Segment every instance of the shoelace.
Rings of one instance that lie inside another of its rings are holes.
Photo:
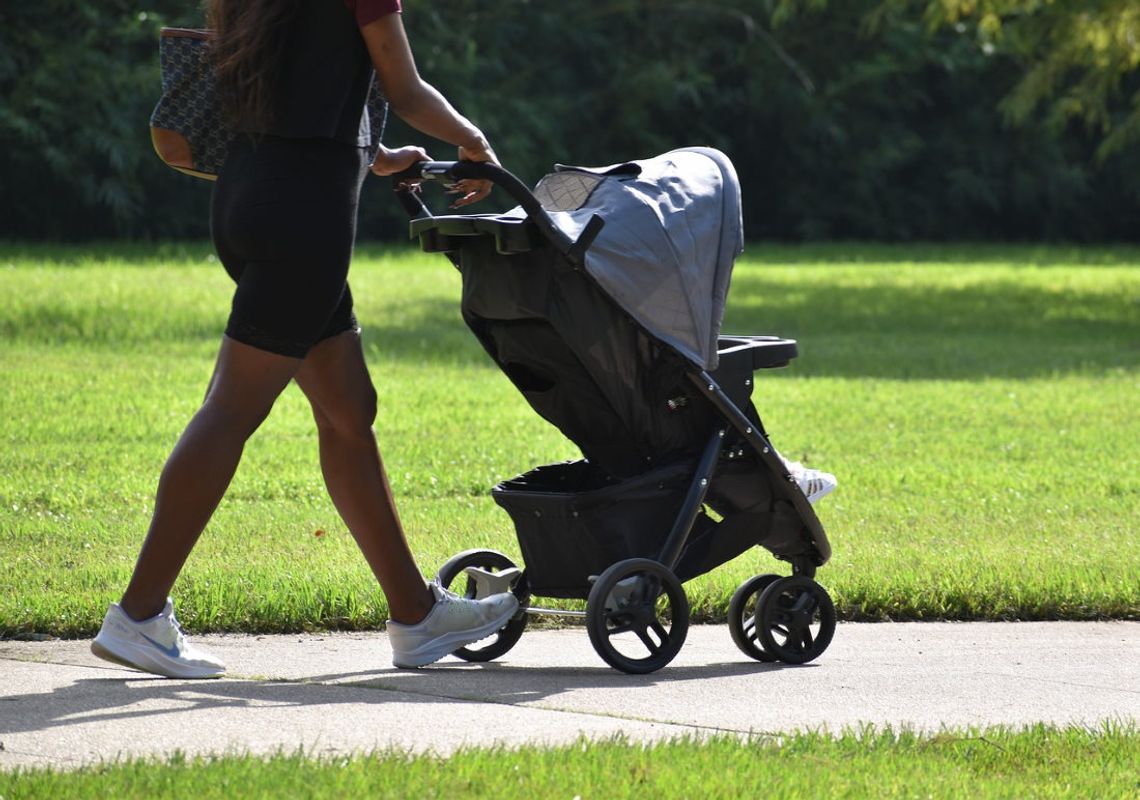
[[[436,604],[440,607],[439,612],[445,615],[453,612],[453,610],[462,606],[464,598],[449,590],[437,585],[435,594],[436,600]]]

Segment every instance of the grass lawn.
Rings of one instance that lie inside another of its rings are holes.
[[[1133,727],[1107,726],[1102,730],[1062,729],[1041,726],[1015,732],[1001,729],[921,735],[873,729],[833,737],[818,733],[799,733],[777,739],[762,736],[748,742],[722,737],[699,743],[683,739],[643,747],[618,740],[545,749],[528,747],[517,750],[465,750],[446,759],[387,752],[342,759],[310,759],[301,754],[262,759],[232,756],[191,760],[177,755],[162,762],[138,761],[67,771],[32,770],[0,775],[0,797],[23,798],[91,797],[134,798],[330,797],[595,798],[736,798],[754,796],[832,798],[1135,798],[1140,792],[1135,765],[1140,759],[1140,735]]]
[[[844,619],[1140,618],[1140,394],[1140,250],[1030,247],[754,246],[736,267],[724,332],[777,333],[800,339],[801,356],[789,369],[762,374],[755,399],[774,441],[785,454],[836,473],[841,487],[817,507],[835,554],[819,574]],[[228,310],[229,281],[204,246],[0,247],[0,634],[90,635],[125,585],[146,526],[161,464],[201,398]],[[490,485],[541,464],[577,456],[576,448],[533,413],[466,330],[458,315],[459,278],[444,259],[406,250],[362,248],[351,278],[381,405],[378,434],[414,551],[429,574],[458,549],[488,546],[519,557],[510,520],[489,500]],[[323,491],[310,415],[300,393],[291,387],[250,444],[234,484],[175,588],[181,618],[191,630],[282,630],[378,627],[387,615],[383,598]],[[686,585],[697,622],[723,619],[733,588],[755,573],[782,569],[769,555],[756,549]]]

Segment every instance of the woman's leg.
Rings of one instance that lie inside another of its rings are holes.
[[[296,374],[296,381],[310,401],[318,429],[320,461],[328,493],[386,594],[393,621],[410,624],[422,620],[435,602],[413,557],[401,526],[372,427],[376,414],[376,394],[365,363],[359,331],[348,331],[319,342],[309,352]]]
[[[161,612],[172,585],[233,477],[247,439],[265,419],[278,396],[297,371],[302,360],[271,353],[224,337],[206,399],[188,425],[168,459],[160,477],[152,521],[129,584],[119,606],[135,620],[147,619]]]

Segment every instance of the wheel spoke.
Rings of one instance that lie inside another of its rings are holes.
[[[801,641],[802,648],[805,652],[811,649],[814,641],[810,627],[805,627],[802,632]]]
[[[628,632],[634,630],[634,621],[628,614],[616,614],[608,618],[607,623],[607,635],[612,636]]]
[[[803,636],[804,632],[808,630],[808,626],[802,617],[796,617],[789,621],[787,628],[787,633],[790,644],[794,643],[798,645]]]
[[[757,642],[759,636],[757,627],[755,623],[755,618],[750,616],[742,622],[742,630],[747,640],[753,642]]]
[[[657,598],[661,593],[661,585],[660,581],[656,576],[646,575],[640,580],[640,587],[641,591],[638,600],[642,603],[651,605],[655,603]]]
[[[648,634],[648,630],[643,627],[636,629],[637,635],[642,642],[650,652],[651,655],[657,655],[661,649],[661,645],[653,640]],[[662,642],[663,644],[667,637],[662,636]],[[656,627],[660,627],[658,624]]]
[[[805,591],[798,595],[791,607],[792,613],[814,613],[818,605],[817,601],[812,593]]]
[[[771,622],[774,624],[788,624],[794,616],[789,609],[778,607],[771,612]]]

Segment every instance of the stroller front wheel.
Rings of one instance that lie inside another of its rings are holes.
[[[836,625],[836,612],[832,601],[826,590],[812,579],[802,576],[791,576],[774,581],[762,592],[757,602],[755,614],[755,628],[764,651],[785,663],[802,664],[813,660],[825,651],[832,639]]]
[[[451,588],[451,583],[456,582],[456,587],[451,590],[464,597],[477,599],[497,591],[511,591],[519,600],[520,611],[480,647],[469,645],[458,649],[452,654],[464,660],[475,662],[484,662],[492,660],[508,652],[520,639],[527,624],[527,615],[524,610],[530,601],[525,574],[517,574],[517,567],[509,557],[496,551],[475,549],[461,552],[449,559],[438,572],[437,580],[442,588]]]
[[[606,663],[621,671],[633,674],[651,673],[667,665],[681,649],[688,631],[690,609],[683,587],[672,571],[658,562],[648,559],[628,559],[613,564],[598,577],[591,589],[587,602],[587,628],[592,645]]]

